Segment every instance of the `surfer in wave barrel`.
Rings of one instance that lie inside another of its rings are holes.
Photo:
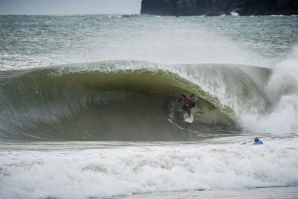
[[[193,94],[189,96],[183,95],[181,95],[180,99],[177,101],[179,102],[183,101],[184,105],[182,107],[183,111],[187,112],[189,117],[190,115],[191,117],[191,108],[195,107],[194,96],[194,94]]]

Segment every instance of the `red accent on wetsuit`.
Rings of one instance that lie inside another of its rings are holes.
[[[193,104],[194,103],[193,99],[189,97],[185,97],[184,102],[185,105],[189,106]]]

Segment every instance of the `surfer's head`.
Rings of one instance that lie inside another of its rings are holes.
[[[257,137],[255,137],[254,141],[257,142],[259,141],[259,138]]]

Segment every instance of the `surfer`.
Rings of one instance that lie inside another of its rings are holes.
[[[189,96],[183,95],[181,95],[181,97],[178,101],[178,102],[183,101],[184,105],[182,107],[183,111],[187,112],[189,117],[190,115],[191,117],[191,107],[192,109],[195,105],[194,98],[194,94],[193,94]]]
[[[262,141],[257,137],[254,138],[254,143],[251,144],[256,145],[262,145],[263,143],[263,141]],[[245,142],[241,142],[243,143],[239,143],[242,145],[248,144]]]
[[[257,137],[255,137],[254,142],[255,145],[263,144],[263,142]]]

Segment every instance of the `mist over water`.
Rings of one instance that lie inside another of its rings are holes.
[[[100,15],[93,16],[67,16],[63,17],[47,16],[1,16],[1,32],[3,36],[1,51],[2,60],[0,65],[3,70],[7,69],[40,67],[70,63],[77,63],[108,60],[142,60],[166,64],[209,63],[219,63],[253,65],[272,67],[284,60],[290,50],[297,42],[297,24],[295,17],[204,17],[178,17],[134,16],[128,17]]]
[[[298,46],[294,46],[289,52],[286,58],[275,66],[273,70],[272,74],[266,87],[266,92],[271,100],[272,104],[272,109],[269,113],[262,115],[246,115],[243,117],[243,121],[248,128],[254,131],[265,133],[282,134],[297,134],[298,124],[298,103],[297,99],[298,89],[298,78],[297,80],[298,70],[297,66],[298,60]],[[252,128],[248,126],[254,126]]]

